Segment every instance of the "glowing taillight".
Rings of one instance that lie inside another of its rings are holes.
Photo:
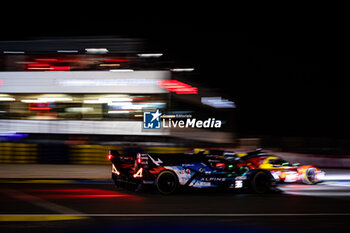
[[[134,174],[133,177],[136,178],[140,178],[144,175],[142,175],[143,168],[141,168],[137,171],[138,172]]]
[[[135,163],[138,167],[140,166],[144,167],[146,166],[147,168],[148,164],[148,155],[146,154],[137,153],[137,154],[136,158]]]
[[[120,175],[120,173],[116,168],[113,163],[112,166],[112,173],[117,174],[115,175]]]
[[[142,160],[141,155],[139,152],[137,155],[137,163],[140,164],[141,164]]]
[[[216,163],[216,167],[225,168],[225,163]]]
[[[110,155],[109,153],[108,158],[110,161],[113,157],[113,155],[111,154]]]

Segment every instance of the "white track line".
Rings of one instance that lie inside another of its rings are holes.
[[[283,191],[284,194],[295,195],[303,196],[334,197],[350,197],[350,186],[345,187],[343,186],[320,185],[310,186],[303,186],[289,185],[291,186],[285,185],[287,186],[280,186],[279,189]]]
[[[307,186],[284,186],[280,185],[282,186],[278,186],[278,189],[285,191],[301,191],[299,192],[308,191],[340,191],[338,190],[350,191],[350,186],[339,186],[323,185],[319,185],[311,186],[313,185]]]
[[[301,192],[295,191],[284,191],[285,194],[295,195],[306,196],[311,196],[328,197],[350,197],[350,192],[311,192],[299,191]]]

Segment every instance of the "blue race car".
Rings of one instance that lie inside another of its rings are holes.
[[[213,188],[241,190],[249,190],[255,193],[265,193],[274,189],[275,185],[275,181],[270,172],[264,170],[258,169],[249,170],[244,167],[239,167],[240,158],[235,153],[222,151],[206,154],[202,153],[192,154],[157,154],[135,153],[121,154],[115,150],[111,150],[108,157],[112,163],[112,177],[117,187],[123,187],[133,185],[139,188],[143,186],[155,186],[160,193],[165,194],[171,194],[175,192],[180,188],[188,187],[191,188]]]

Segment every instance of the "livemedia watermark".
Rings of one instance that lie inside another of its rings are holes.
[[[143,129],[150,129],[173,128],[221,128],[222,124],[222,121],[214,118],[209,118],[205,120],[202,120],[194,118],[190,115],[163,115],[158,109],[156,112],[144,112],[143,117]]]

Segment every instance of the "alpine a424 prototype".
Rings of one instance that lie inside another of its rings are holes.
[[[249,170],[244,167],[237,166],[237,162],[238,156],[231,152],[221,152],[221,154],[206,154],[202,153],[192,154],[156,154],[136,153],[124,155],[115,150],[111,150],[108,157],[112,163],[112,177],[117,187],[133,185],[138,187],[150,185],[156,187],[161,194],[171,194],[183,187],[196,188],[208,188],[247,190],[257,193],[265,193],[274,190],[275,180],[268,170],[256,169]]]
[[[260,149],[256,149],[258,150],[247,153],[236,153],[241,158],[241,162],[238,166],[247,166],[248,169],[261,169],[268,170],[274,177],[277,182],[282,183],[294,183],[315,184],[321,181],[325,174],[325,172],[321,170],[317,167],[312,165],[301,165],[298,163],[290,163],[286,161],[280,157],[269,153],[264,152]]]

